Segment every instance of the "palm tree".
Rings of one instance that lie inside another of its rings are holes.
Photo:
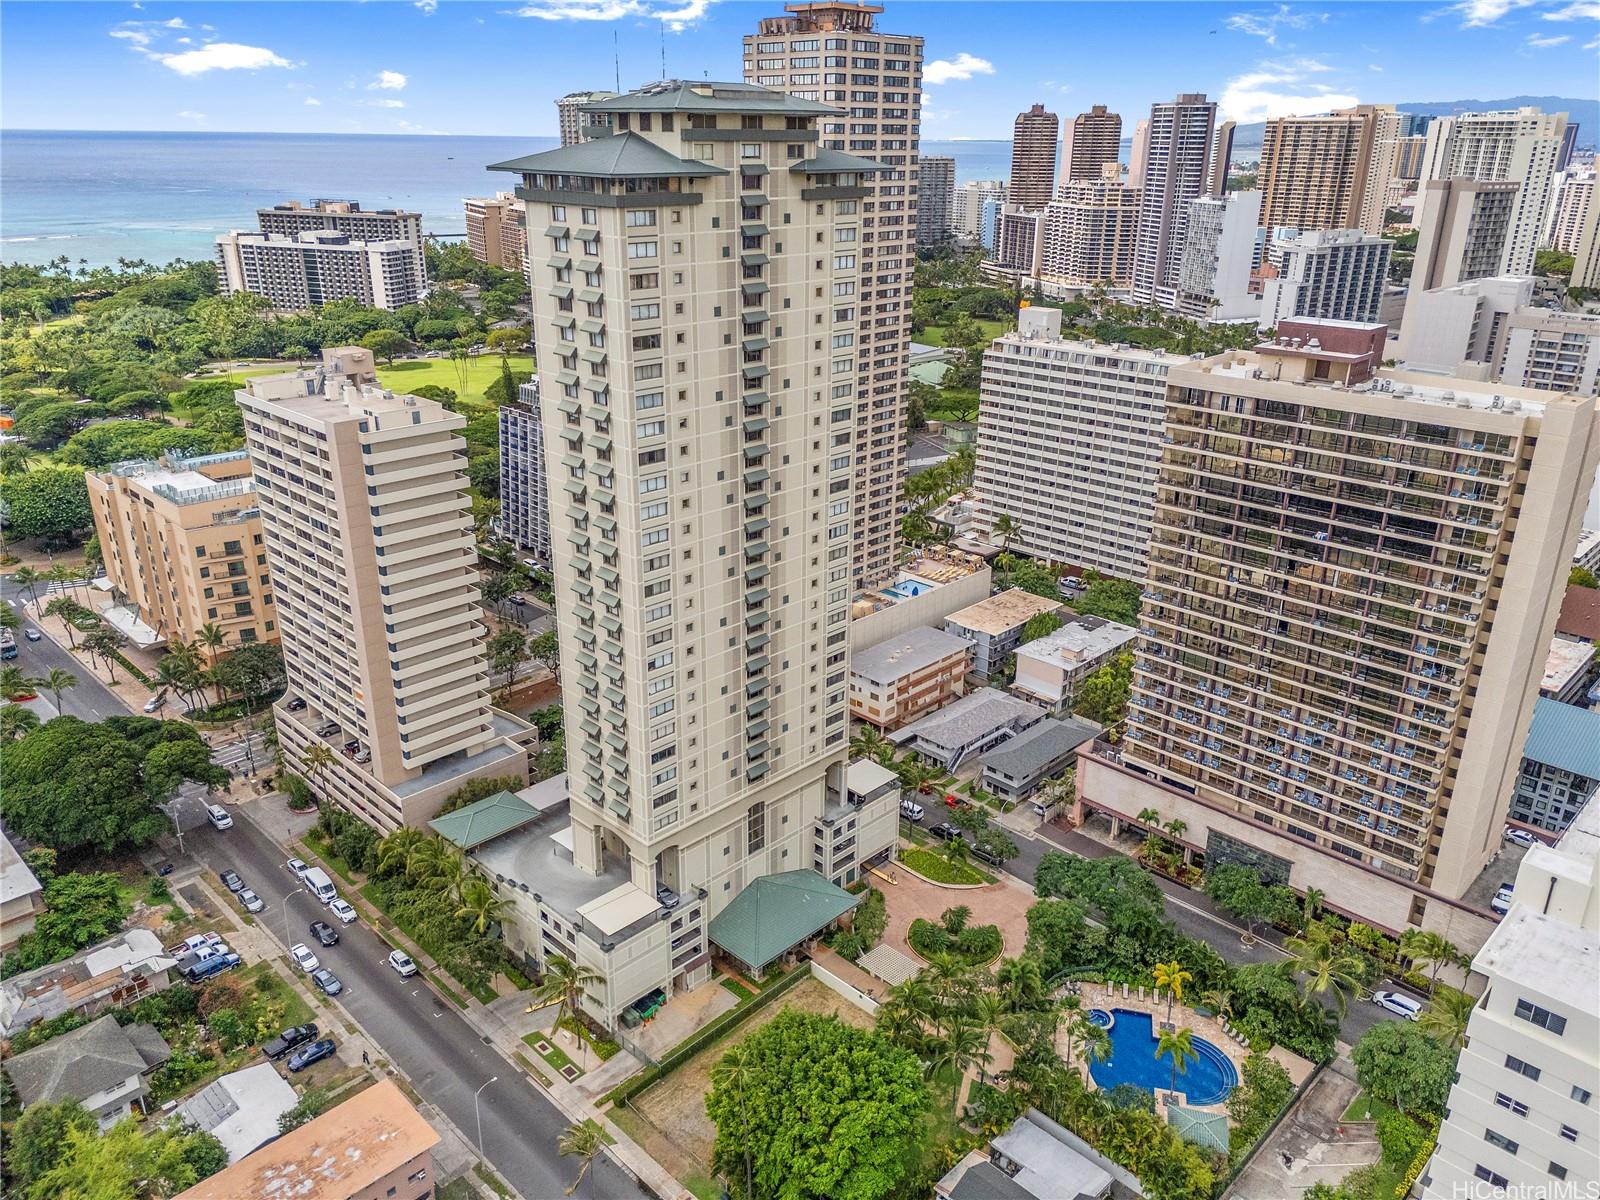
[[[307,774],[311,776],[312,780],[320,785],[323,773],[326,769],[335,765],[336,759],[333,751],[323,742],[315,742],[307,747],[303,755],[303,761]]]
[[[559,1136],[557,1146],[558,1154],[563,1157],[577,1157],[580,1161],[580,1168],[576,1179],[565,1190],[564,1194],[571,1197],[583,1182],[594,1160],[603,1151],[605,1143],[603,1133],[593,1120],[586,1120],[582,1123],[570,1126]]]
[[[1408,930],[1401,938],[1399,950],[1417,966],[1429,965],[1429,986],[1430,996],[1435,990],[1438,971],[1444,966],[1454,964],[1461,959],[1460,951],[1446,938],[1434,931],[1418,930]]]
[[[45,577],[34,568],[25,565],[17,568],[11,575],[13,585],[28,590],[30,602],[37,602],[37,586]]]
[[[975,1023],[962,1019],[955,1019],[951,1024],[944,1037],[937,1042],[928,1064],[929,1078],[936,1078],[946,1067],[956,1075],[953,1083],[954,1107],[958,1109],[962,1090],[962,1080],[967,1070],[976,1065],[987,1065],[993,1058],[988,1048],[989,1040],[988,1030],[979,1028]]]
[[[386,872],[397,866],[404,868],[419,845],[429,840],[429,835],[419,828],[412,826],[401,826],[381,840],[378,848],[377,865],[380,872]]]
[[[470,877],[462,890],[462,903],[455,913],[457,917],[470,917],[473,930],[480,935],[486,933],[490,925],[501,920],[507,907],[507,902],[498,896],[485,879],[480,876]]]
[[[87,610],[76,600],[66,595],[58,595],[49,600],[44,609],[45,615],[58,617],[62,620],[69,638],[69,649],[76,650],[74,622]]]
[[[38,728],[41,723],[37,713],[18,704],[6,704],[0,711],[0,742],[10,743]]]
[[[1462,991],[1447,987],[1433,996],[1429,1004],[1418,1017],[1418,1026],[1451,1051],[1459,1050],[1464,1044],[1468,1022],[1476,1003],[1473,997]]]
[[[1160,813],[1153,808],[1147,807],[1139,812],[1136,819],[1142,824],[1149,826],[1159,830],[1161,823]]]
[[[1001,538],[1002,550],[1008,550],[1012,539],[1020,534],[1021,526],[1017,519],[1006,513],[996,515],[991,531],[992,535]]]
[[[58,713],[62,713],[62,693],[76,686],[79,681],[75,675],[68,671],[58,668],[52,668],[48,675],[38,681],[46,690],[50,691],[54,699],[56,709]]]
[[[1231,993],[1224,989],[1213,989],[1202,994],[1200,998],[1205,1007],[1224,1020],[1232,1018]]]
[[[209,652],[209,660],[214,666],[226,641],[226,633],[214,624],[208,622],[200,627],[196,634],[195,642],[196,648],[203,647]],[[208,675],[215,688],[216,705],[220,706],[223,701],[223,688],[220,680],[213,669]]]
[[[970,857],[971,846],[963,836],[955,836],[946,841],[942,848],[941,853],[947,862],[953,865],[966,863]]]
[[[1174,1003],[1182,998],[1184,985],[1193,981],[1193,975],[1184,968],[1180,962],[1174,961],[1156,964],[1153,970],[1154,983],[1158,988],[1165,987],[1168,991],[1168,1012],[1167,1023],[1171,1025]]]
[[[753,1195],[753,1165],[748,1136],[748,1121],[746,1111],[746,1101],[749,1089],[757,1078],[758,1070],[753,1056],[746,1043],[742,1042],[731,1049],[710,1069],[710,1079],[714,1087],[724,1091],[732,1091],[737,1098],[740,1112],[742,1150],[745,1172],[745,1197],[749,1200]]]
[[[1037,958],[1025,955],[1017,958],[1002,961],[996,969],[995,980],[1012,1011],[1033,1008],[1038,1004],[1044,993],[1041,966]]]
[[[1310,886],[1303,895],[1303,916],[1304,924],[1308,926],[1317,919],[1326,895],[1322,890]]]
[[[1187,830],[1187,823],[1180,819],[1175,818],[1164,825],[1166,832],[1175,840],[1181,840],[1182,836]]]
[[[576,1022],[582,999],[594,986],[603,982],[603,976],[587,967],[576,963],[558,954],[550,954],[546,961],[544,981],[534,993],[535,1002],[559,999],[555,1028],[559,1028],[569,1016]]]
[[[42,578],[48,584],[76,585],[80,580],[80,572],[75,568],[63,563],[54,563]],[[61,594],[65,594],[64,590]]]
[[[1091,1060],[1102,1061],[1110,1056],[1112,1048],[1109,1035],[1106,1030],[1092,1022],[1086,1013],[1076,1012],[1066,1021],[1067,1045],[1066,1062],[1080,1061],[1087,1067]]]
[[[8,666],[0,670],[0,696],[13,701],[35,698],[41,681],[28,676],[18,666]]]
[[[875,726],[864,725],[850,739],[849,750],[853,759],[867,758],[883,764],[893,756],[894,746]]]
[[[1285,947],[1294,957],[1284,965],[1286,970],[1303,974],[1302,999],[1308,1003],[1313,996],[1321,997],[1331,992],[1341,1020],[1348,1010],[1348,995],[1359,988],[1363,964],[1358,955],[1344,947],[1337,946],[1326,936],[1305,937],[1286,940]]]
[[[1186,1027],[1174,1030],[1165,1029],[1159,1030],[1155,1055],[1158,1060],[1163,1057],[1170,1057],[1172,1061],[1172,1077],[1171,1090],[1175,1093],[1178,1076],[1186,1072],[1188,1062],[1196,1060],[1198,1056],[1192,1045],[1192,1030]]]
[[[897,762],[894,767],[903,787],[913,789],[919,792],[927,792],[931,784],[943,777],[943,771],[913,754]]]

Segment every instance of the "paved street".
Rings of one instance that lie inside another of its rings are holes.
[[[46,636],[37,641],[27,640],[26,630],[38,627],[24,609],[23,600],[28,592],[13,584],[9,576],[0,576],[0,601],[11,605],[22,619],[22,626],[17,632],[18,658],[11,662],[30,676],[44,676],[56,668],[72,672],[79,680],[79,685],[62,695],[62,706],[67,714],[88,721],[98,721],[114,716],[126,716],[129,712],[116,695],[73,658],[67,650]],[[48,717],[48,712],[41,710],[41,717]],[[38,594],[44,596],[44,584]],[[58,590],[65,585],[53,585]]]
[[[369,928],[361,923],[341,927],[341,944],[316,953],[346,986],[339,999],[423,1098],[443,1111],[470,1140],[477,1140],[474,1092],[493,1077],[498,1079],[481,1092],[483,1154],[494,1170],[529,1200],[558,1200],[576,1173],[572,1160],[560,1160],[555,1149],[557,1137],[569,1122],[521,1072],[472,1029],[449,1001],[440,997],[419,976],[404,980],[385,964],[389,947]],[[286,856],[241,810],[235,810],[235,827],[221,832],[206,826],[187,836],[189,852],[212,871],[233,868],[269,904],[258,918],[261,926],[286,944],[307,939],[310,920],[324,916],[326,909],[303,890],[284,864]],[[585,1184],[586,1194],[609,1199],[637,1195],[635,1184],[607,1159],[597,1159]]]

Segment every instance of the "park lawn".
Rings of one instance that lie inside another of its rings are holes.
[[[969,864],[949,861],[941,854],[918,847],[902,850],[899,860],[908,868],[934,882],[949,884],[980,884],[994,882]]]
[[[484,389],[501,374],[501,355],[486,353],[468,359],[468,386],[463,394],[457,366],[449,358],[398,361],[391,365],[379,364],[377,371],[380,383],[394,391],[412,391],[419,386],[432,385],[448,388],[456,393],[467,405],[486,406],[483,396]],[[509,355],[509,367],[514,372],[529,372],[533,370],[533,357],[527,354]]]
[[[1349,1121],[1377,1120],[1385,1115],[1395,1111],[1388,1103],[1372,1096],[1363,1089],[1353,1099],[1342,1115],[1342,1120]],[[1370,1118],[1366,1115],[1370,1111]]]
[[[945,346],[946,325],[929,325],[912,335],[912,341],[931,346]],[[974,321],[986,338],[991,339],[999,336],[1007,330],[1009,323],[1003,320],[979,318]]]

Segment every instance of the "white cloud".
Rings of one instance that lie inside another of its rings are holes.
[[[1534,5],[1539,0],[1460,0],[1448,9],[1462,16],[1462,25],[1467,28],[1486,27],[1496,23],[1509,12]]]
[[[1288,116],[1315,114],[1360,103],[1357,96],[1335,90],[1329,86],[1312,82],[1307,75],[1329,71],[1329,67],[1315,60],[1303,59],[1281,63],[1261,64],[1257,70],[1229,79],[1219,100],[1220,116],[1244,124]]]
[[[322,102],[317,97],[306,97],[303,102],[306,106],[321,106]]]
[[[111,37],[128,41],[136,48],[141,48],[149,45],[152,39],[150,34],[135,28],[123,28],[110,31]]]
[[[1600,0],[1574,0],[1553,11],[1541,14],[1543,19],[1551,21],[1586,20],[1600,20]]]
[[[432,15],[437,10],[438,4],[438,0],[413,0],[413,6],[421,11],[426,15]]]
[[[293,64],[267,48],[224,42],[215,42],[200,48],[173,54],[156,54],[152,56],[163,65],[183,76],[197,76],[216,70],[257,70],[270,67],[292,69]]]
[[[1230,30],[1261,38],[1269,45],[1277,46],[1280,32],[1284,30],[1295,30],[1306,29],[1328,20],[1329,14],[1292,10],[1289,4],[1279,4],[1274,8],[1256,12],[1235,13],[1227,17],[1224,24]]]
[[[675,6],[650,0],[533,0],[519,8],[508,11],[508,15],[550,21],[614,21],[629,18],[638,18],[663,22],[672,32],[680,32],[703,18],[714,0],[682,0]]]
[[[407,85],[408,77],[402,73],[383,69],[377,76],[373,82],[368,85],[369,90],[403,90]]]
[[[191,121],[200,122],[207,120],[207,115],[201,112],[189,110],[183,110],[175,114],[177,117]]]
[[[1374,72],[1380,73],[1384,71],[1384,67],[1377,64],[1368,64],[1368,70]]]
[[[923,82],[928,85],[935,85],[953,81],[971,80],[975,75],[993,75],[996,69],[990,61],[975,56],[967,52],[961,52],[952,60],[939,59],[926,64],[923,73]]]
[[[363,102],[369,106],[388,109],[401,109],[405,107],[405,101],[391,98],[379,98]]]
[[[1536,35],[1528,35],[1527,44],[1530,48],[1549,48],[1562,45],[1572,40],[1568,35],[1542,36]]]

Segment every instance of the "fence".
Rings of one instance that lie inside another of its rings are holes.
[[[811,963],[811,975],[825,986],[834,991],[870,1015],[875,1015],[880,1003],[856,987],[833,974],[813,959]]]

